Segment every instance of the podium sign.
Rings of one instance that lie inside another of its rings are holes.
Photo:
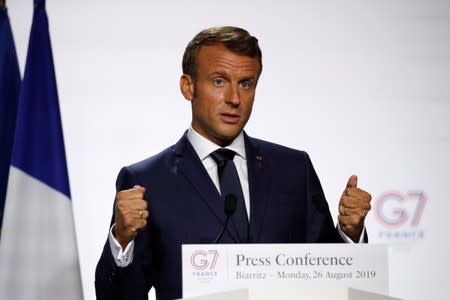
[[[389,291],[388,282],[388,254],[386,245],[352,244],[202,244],[198,245],[182,245],[183,289],[183,297],[188,297],[204,295],[241,288],[259,288],[263,287],[280,288],[311,288],[350,287],[381,294],[388,295]]]

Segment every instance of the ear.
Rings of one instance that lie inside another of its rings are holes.
[[[183,74],[180,79],[180,89],[185,99],[190,101],[193,100],[195,93],[195,89],[194,82],[190,76],[186,74]]]

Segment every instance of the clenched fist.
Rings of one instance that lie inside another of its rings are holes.
[[[147,220],[149,213],[147,210],[147,201],[143,199],[145,190],[145,188],[137,185],[131,189],[119,191],[116,195],[115,220],[115,226],[113,232],[114,237],[121,245],[124,250],[128,243],[135,238],[138,233],[139,229],[143,228],[147,224]]]
[[[348,180],[346,188],[341,197],[339,204],[339,213],[338,218],[342,231],[356,243],[359,239],[364,227],[364,221],[367,214],[371,207],[370,203],[371,199],[371,195],[365,191],[357,187],[357,175],[352,175]]]

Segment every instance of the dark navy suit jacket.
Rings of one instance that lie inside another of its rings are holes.
[[[122,169],[119,174],[116,185],[117,191],[127,189],[137,184],[147,188],[144,197],[148,202],[148,209],[150,213],[147,226],[141,230],[135,240],[135,249],[133,262],[126,268],[117,267],[112,256],[109,243],[107,241],[97,266],[95,283],[97,299],[128,299],[133,300],[146,299],[150,287],[155,287],[157,300],[182,298],[181,244],[191,244],[212,243],[222,228],[225,218],[223,201],[215,186],[185,134],[182,138],[173,146],[150,158]],[[343,242],[334,225],[318,178],[307,153],[249,137],[244,133],[250,196],[250,243],[298,243]],[[227,243],[239,243],[238,236],[231,223],[220,242]]]

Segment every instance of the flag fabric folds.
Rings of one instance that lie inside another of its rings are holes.
[[[20,83],[20,75],[16,52],[12,33],[6,6],[0,6],[0,139],[1,143],[0,148],[0,239],[1,237],[1,226],[3,218],[3,214],[9,170],[11,159],[12,144],[16,121],[17,105],[19,95]]]
[[[2,235],[0,242],[0,299],[69,299],[78,300],[83,298],[72,207],[62,130],[47,18],[44,1],[37,0],[34,4],[34,11],[24,76],[20,92],[16,125],[5,205]]]

